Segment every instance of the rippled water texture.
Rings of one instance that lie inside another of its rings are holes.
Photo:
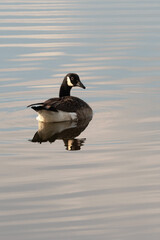
[[[83,240],[133,240],[137,239],[156,240],[160,239],[160,108],[160,2],[145,0],[137,1],[119,0],[83,0],[79,1],[65,0],[6,0],[0,2],[0,142],[0,240],[7,240]],[[74,88],[71,94],[85,100],[92,108],[94,112],[93,119],[89,122],[82,122],[78,127],[75,123],[51,124],[42,124],[38,126],[36,119],[36,113],[31,109],[25,107],[30,104],[43,101],[49,98],[57,96],[62,79],[69,72],[77,72],[87,89]]]

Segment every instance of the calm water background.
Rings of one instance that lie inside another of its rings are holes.
[[[4,0],[0,0],[0,144],[0,240],[26,240],[30,239],[39,240],[45,239],[96,240],[126,240],[139,239],[155,240],[160,239],[160,106],[160,2],[155,0],[151,1],[145,0],[137,1],[119,0],[84,0],[79,1],[65,0]],[[80,151],[67,151],[62,140],[58,140],[51,144],[47,142],[42,144],[30,142],[38,128],[35,111],[25,108],[28,104],[45,100],[58,95],[59,87],[64,76],[67,72],[75,72],[79,74],[82,81],[88,89],[73,89],[72,94],[81,98],[88,102],[94,110],[94,117],[85,131],[81,133],[80,138],[86,138],[85,142]]]

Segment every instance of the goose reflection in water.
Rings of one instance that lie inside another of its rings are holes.
[[[78,136],[85,130],[91,120],[91,118],[89,118],[82,121],[74,122],[69,122],[49,123],[38,122],[38,130],[33,137],[32,142],[36,142],[40,143],[40,144],[47,141],[51,143],[56,141],[57,140],[63,140],[66,150],[73,151],[82,149],[81,148],[81,146],[83,146],[86,139],[87,138],[75,138]]]

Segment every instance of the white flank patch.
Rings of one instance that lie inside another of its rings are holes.
[[[40,110],[42,111],[38,111],[38,117],[36,119],[41,122],[55,122],[72,121],[77,121],[77,114],[73,112],[68,112],[60,111],[56,112],[44,110]]]
[[[73,85],[69,77],[67,75],[67,85],[71,87],[73,87]]]

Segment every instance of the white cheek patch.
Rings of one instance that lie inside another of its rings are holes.
[[[67,75],[67,85],[71,87],[73,87],[74,86],[71,81],[69,77]]]

